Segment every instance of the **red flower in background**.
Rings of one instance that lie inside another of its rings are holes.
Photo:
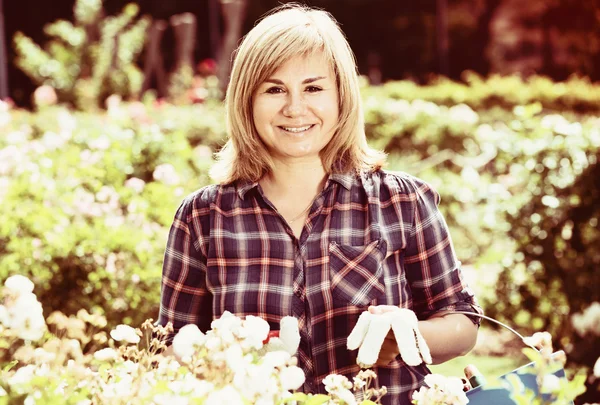
[[[197,65],[197,69],[200,74],[204,76],[209,76],[214,75],[216,74],[217,64],[215,60],[210,58],[208,58],[203,60]]]

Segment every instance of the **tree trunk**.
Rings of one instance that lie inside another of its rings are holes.
[[[167,87],[166,76],[162,54],[160,49],[162,37],[167,27],[166,21],[162,20],[156,20],[150,28],[149,36],[144,63],[144,80],[141,90],[140,99],[142,94],[150,88],[154,73],[156,76],[156,85],[159,97],[163,97],[167,95]]]
[[[238,40],[242,35],[242,31],[247,5],[247,0],[220,0],[225,24],[225,32],[222,46],[221,47],[217,66],[218,72],[218,76],[221,89],[224,95],[228,82],[231,69],[232,59],[232,55],[237,45]]]
[[[448,24],[448,7],[447,0],[437,0],[436,20],[437,32],[438,57],[439,61],[439,73],[446,76],[449,76],[449,59],[448,55],[449,51]]]
[[[170,22],[173,27],[176,43],[176,63],[173,71],[176,72],[185,67],[194,68],[194,51],[196,35],[196,30],[197,24],[195,15],[191,13],[183,13],[171,17]]]
[[[7,64],[8,64],[6,48],[5,28],[4,23],[3,0],[0,0],[0,100],[6,99],[9,95],[8,84],[8,69]]]
[[[496,11],[502,2],[501,0],[487,0],[485,10],[478,20],[477,29],[474,36],[475,42],[473,42],[471,46],[475,47],[474,55],[486,55],[486,48],[489,46],[491,38],[490,29],[490,25]],[[472,68],[484,75],[490,74],[490,62],[488,58],[482,57],[480,62],[481,66],[474,66]]]
[[[211,54],[212,58],[216,61],[218,60],[220,51],[219,47],[221,43],[220,24],[219,4],[219,0],[209,0],[209,38],[211,49]]]

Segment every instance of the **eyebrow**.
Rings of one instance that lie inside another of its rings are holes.
[[[320,76],[318,77],[314,77],[305,79],[302,83],[303,84],[307,84],[312,83],[319,80],[326,79],[326,77],[324,76]],[[281,80],[273,78],[268,78],[270,79],[265,80],[265,82],[282,85],[285,84]]]

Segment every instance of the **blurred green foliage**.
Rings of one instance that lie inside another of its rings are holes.
[[[107,114],[71,113],[60,107],[51,107],[34,114],[22,111],[12,111],[10,126],[0,139],[0,237],[0,281],[12,274],[25,274],[36,283],[38,295],[47,313],[57,309],[71,314],[82,308],[105,310],[111,326],[125,321],[138,325],[150,316],[156,318],[163,251],[174,211],[184,195],[208,182],[207,172],[212,160],[212,150],[206,145],[191,146],[189,140],[204,132],[206,141],[223,135],[224,129],[210,112],[210,106],[183,107],[157,106],[150,112],[140,102],[116,107]],[[206,120],[191,118],[206,115]],[[188,119],[177,120],[184,114]]]
[[[574,360],[586,362],[599,356],[577,356],[578,347],[599,348],[598,338],[579,338],[570,324],[570,315],[600,298],[598,265],[600,261],[598,222],[600,202],[598,155],[600,144],[600,120],[590,113],[600,88],[583,80],[553,84],[540,77],[529,82],[509,77],[489,79],[471,87],[445,81],[422,87],[402,81],[379,87],[363,86],[367,135],[372,145],[390,152],[389,169],[406,171],[432,183],[442,196],[441,208],[451,229],[458,257],[475,270],[475,288],[487,314],[516,327],[524,334],[543,329],[551,332]],[[137,324],[157,314],[163,249],[175,209],[184,196],[209,182],[207,171],[214,151],[226,139],[222,104],[211,101],[191,106],[172,106],[147,98],[145,104],[111,102],[107,113],[70,113],[62,107],[42,108],[35,114],[15,109],[0,117],[0,193],[0,280],[18,272],[32,278],[46,310],[61,310],[68,314],[80,308],[103,308],[112,326],[125,320]],[[563,86],[580,92],[561,93]]]
[[[59,20],[46,26],[43,31],[53,39],[42,48],[22,33],[17,32],[14,37],[14,43],[17,56],[15,64],[38,85],[48,85],[56,89],[59,101],[71,103],[79,109],[86,110],[98,108],[108,95],[117,94],[125,98],[138,96],[143,82],[143,75],[135,62],[144,45],[146,32],[150,22],[149,17],[136,18],[139,12],[138,6],[132,3],[125,6],[121,13],[115,16],[104,16],[101,0],[76,0],[74,7],[74,22]]]
[[[558,113],[573,112],[584,114],[598,114],[600,110],[600,86],[594,84],[586,77],[572,76],[564,82],[554,82],[549,77],[533,75],[525,79],[518,75],[507,76],[491,75],[485,79],[475,72],[465,71],[462,75],[463,82],[456,82],[443,77],[438,77],[425,86],[421,86],[411,81],[391,81],[379,87],[372,88],[370,93],[380,97],[406,100],[410,101],[419,99],[433,102],[440,105],[452,106],[459,103],[463,103],[478,111],[496,108],[511,111],[514,106],[541,103],[545,112],[554,112]]]

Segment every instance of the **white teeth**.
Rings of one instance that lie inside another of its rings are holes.
[[[284,127],[280,127],[286,131],[294,133],[297,133],[305,131],[312,127],[312,125],[308,125],[308,126],[296,128]]]

